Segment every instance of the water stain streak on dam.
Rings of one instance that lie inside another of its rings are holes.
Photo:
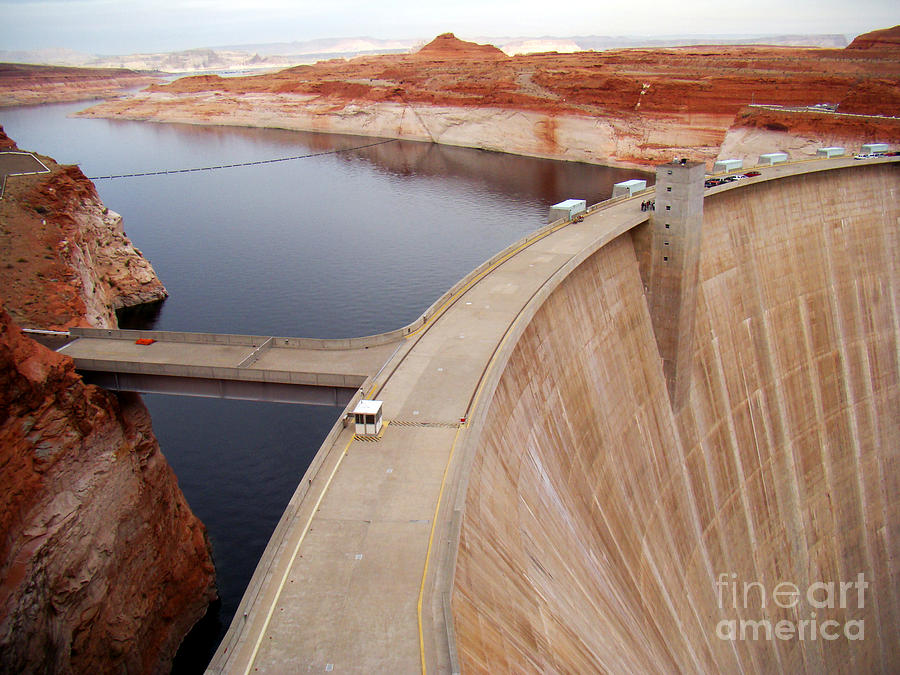
[[[541,305],[510,347],[469,453],[472,469],[458,505],[464,511],[451,597],[457,645],[462,672],[889,672],[900,660],[897,551],[900,534],[900,303],[900,200],[896,163],[792,176],[710,195],[705,201],[689,402],[673,414],[641,281],[650,247],[646,224],[606,245],[571,273]],[[747,619],[796,622],[813,617],[819,622],[864,620],[865,640],[790,639],[722,640],[715,633],[720,621]],[[818,609],[802,594],[795,608],[782,609],[772,601],[773,588],[789,581],[803,592],[816,581],[856,581],[860,572],[870,584],[859,609],[855,590],[843,607]],[[743,592],[717,594],[721,572],[727,582],[758,582],[745,606]],[[759,588],[769,591],[764,609]]]

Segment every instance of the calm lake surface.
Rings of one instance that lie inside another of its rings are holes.
[[[0,123],[21,148],[50,156],[62,163],[77,163],[88,177],[238,163],[351,149],[292,161],[212,171],[95,181],[105,205],[123,215],[127,234],[153,265],[171,295],[160,307],[121,318],[130,327],[282,336],[341,337],[367,335],[397,328],[415,319],[450,286],[494,253],[545,223],[549,206],[568,198],[584,198],[591,204],[610,197],[614,182],[653,176],[638,171],[536,159],[415,142],[394,142],[352,151],[380,139],[262,129],[176,125],[69,118],[88,103],[0,109]],[[336,408],[146,395],[157,437],[194,512],[206,523],[214,550],[221,603],[180,653],[176,671],[200,673],[226,630],[269,537],[306,468],[341,411]]]

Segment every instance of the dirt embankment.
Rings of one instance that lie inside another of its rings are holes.
[[[168,294],[149,262],[133,245],[124,232],[121,217],[104,206],[93,185],[76,166],[61,166],[46,156],[40,159],[50,169],[49,173],[9,177],[0,206],[0,284],[5,308],[17,323],[25,327],[48,329],[62,329],[75,325],[116,327],[115,309],[163,299]],[[0,141],[15,147],[0,129]]]
[[[842,112],[872,115],[894,114],[900,107],[900,60],[890,39],[900,28],[894,28],[875,41],[877,48],[818,49],[757,46],[721,46],[506,56],[492,47],[463,42],[446,33],[415,54],[332,60],[253,77],[229,78],[206,76],[184,78],[167,85],[155,85],[135,97],[95,106],[87,116],[288,128],[406,138],[565,159],[649,166],[678,154],[712,162],[737,114],[750,102],[799,107],[822,103],[838,103]]]
[[[122,95],[127,90],[145,87],[161,80],[153,74],[120,68],[86,68],[0,63],[0,107],[4,107],[108,98]]]

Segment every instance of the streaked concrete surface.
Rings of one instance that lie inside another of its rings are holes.
[[[774,168],[783,180],[759,180],[707,191],[688,403],[672,411],[640,274],[653,250],[642,227],[600,249],[567,277],[509,342],[499,376],[485,388],[486,409],[473,413],[468,484],[456,506],[463,514],[451,595],[456,641],[463,672],[651,672],[754,673],[893,672],[900,661],[900,519],[900,167],[846,162],[847,171],[788,174],[798,166]],[[783,637],[766,638],[765,626],[742,635],[741,620],[784,625]],[[796,607],[777,607],[773,592],[799,588]],[[869,584],[842,599],[824,592],[859,580]],[[721,639],[720,622],[734,622],[735,639]]]

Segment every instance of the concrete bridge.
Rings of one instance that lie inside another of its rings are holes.
[[[339,423],[331,430],[284,512],[208,671],[217,673],[352,672],[641,672],[822,671],[828,663],[862,671],[889,670],[900,658],[896,517],[900,406],[898,176],[895,158],[818,160],[764,168],[761,175],[704,191],[702,225],[676,183],[597,205],[579,222],[555,222],[498,254],[463,279],[412,325],[364,344],[329,351],[247,338],[208,350],[158,334],[149,349],[132,344],[139,335],[84,333],[68,348],[85,370],[131,375],[127,368],[172,369],[141,374],[234,383],[255,369],[256,383],[301,372],[299,385],[343,389],[350,409],[360,397],[382,399],[388,425],[376,442],[364,442]],[[716,622],[734,615],[715,601],[715,573],[730,572],[771,587],[780,582],[848,581],[863,571],[875,591],[868,606],[847,611],[868,620],[865,644],[843,641],[731,641],[716,639]],[[657,211],[641,211],[640,202],[653,198]],[[149,358],[158,345],[166,363]]]
[[[339,406],[345,406],[379,370],[397,348],[402,337],[400,333],[358,339],[330,340],[194,333],[74,328],[69,331],[72,341],[57,350],[71,357],[86,380],[112,390]]]

